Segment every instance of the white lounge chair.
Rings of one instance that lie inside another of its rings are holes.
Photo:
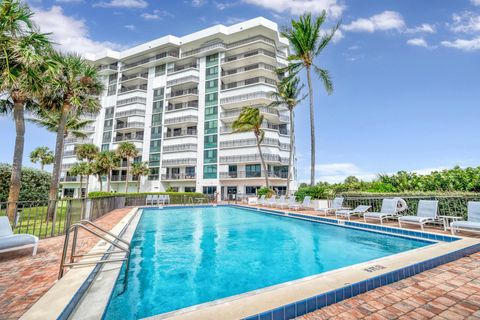
[[[271,198],[268,199],[267,204],[269,207],[273,207],[275,206],[277,202],[276,200],[276,196],[274,195],[272,195]]]
[[[337,210],[339,210],[343,209],[343,204],[344,198],[342,197],[335,197],[332,202],[332,206],[329,208],[318,208],[314,210],[316,211],[320,211],[325,213],[325,217],[329,212],[332,212],[333,210],[334,214]]]
[[[399,211],[398,210],[397,205],[400,199],[401,198],[393,198],[389,199],[383,199],[381,208],[380,212],[367,212],[363,215],[365,223],[368,220],[379,220],[381,224],[383,224],[383,220],[389,218],[396,217]]]
[[[283,208],[283,207],[287,207],[288,205],[287,200],[286,202],[286,198],[283,194],[277,201],[276,203],[276,207]]]
[[[455,234],[455,232],[461,231],[480,232],[480,202],[476,201],[469,201],[467,205],[467,212],[468,216],[467,221],[455,221],[450,224],[452,234]]]
[[[438,200],[420,200],[418,204],[417,212],[417,216],[403,216],[398,218],[399,227],[402,227],[402,223],[405,224],[409,224],[420,225],[422,231],[426,223],[438,221],[439,220],[438,215]]]
[[[29,248],[33,248],[32,256],[36,255],[39,241],[38,237],[32,235],[26,234],[14,234],[11,227],[7,216],[2,216],[0,219],[0,253],[12,251]]]
[[[298,210],[301,206],[301,204],[297,202],[296,203],[296,199],[293,195],[292,197],[289,197],[288,206],[289,210],[290,209]]]
[[[365,214],[371,207],[372,206],[364,205],[360,205],[355,208],[356,209],[350,210],[344,209],[335,211],[336,218],[343,217],[349,218],[347,219],[350,220],[351,216],[355,216],[356,215],[361,216]]]
[[[305,196],[303,202],[300,204],[299,209],[305,210],[308,209],[312,209],[311,204],[311,196]]]
[[[266,195],[262,195],[258,200],[257,204],[264,206],[266,202]]]
[[[153,206],[158,205],[158,195],[147,195],[146,199],[146,203],[147,207],[148,205]]]
[[[150,201],[151,203],[152,199],[152,195],[148,195],[146,196],[145,205],[148,205]]]

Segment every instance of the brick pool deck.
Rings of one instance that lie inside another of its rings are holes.
[[[368,292],[297,318],[302,320],[333,319],[480,319],[480,252],[424,272],[400,281]],[[37,301],[57,280],[60,257],[64,236],[40,240],[38,253],[35,257],[31,257],[31,250],[20,251],[0,255],[0,320],[7,319],[17,319]],[[112,229],[132,208],[126,208],[113,211],[96,221],[107,229]],[[98,239],[86,234],[80,234],[78,245],[80,252],[87,252],[97,243]],[[443,232],[444,230],[428,228],[427,231]],[[313,213],[305,210],[301,213]],[[396,225],[394,222],[387,225]]]

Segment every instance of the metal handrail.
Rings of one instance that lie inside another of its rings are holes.
[[[124,240],[94,223],[88,220],[82,220],[77,223],[71,225],[66,231],[61,261],[60,262],[59,279],[63,278],[65,267],[79,266],[84,265],[96,265],[100,263],[117,262],[126,261],[125,272],[126,276],[128,274],[130,250],[130,243]],[[75,254],[78,235],[78,229],[80,228],[109,243],[114,247],[118,249],[117,251],[108,249],[103,252],[98,252],[83,254]],[[108,258],[95,261],[91,261],[75,262],[75,258],[102,255],[110,255],[118,253],[125,253],[125,258],[108,259]],[[70,257],[70,261],[66,263],[69,244],[70,232],[74,232]],[[107,234],[103,235],[89,227],[87,225],[95,228]],[[105,236],[108,235],[115,239],[113,240],[109,239]],[[120,245],[116,242],[122,242],[125,245]]]

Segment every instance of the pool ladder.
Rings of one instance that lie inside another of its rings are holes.
[[[126,282],[129,267],[130,247],[130,243],[124,240],[94,223],[87,220],[82,220],[77,223],[72,224],[66,231],[62,254],[58,279],[62,278],[66,267],[80,266],[95,265],[113,262],[125,262],[125,280]],[[76,248],[79,229],[82,229],[95,236],[111,244],[111,246],[106,251],[82,254],[76,254]],[[76,262],[74,258],[88,257],[92,257],[94,256],[102,256],[101,260],[84,261]],[[70,234],[73,230],[73,238],[69,260],[67,263],[67,256],[69,245]],[[111,255],[119,254],[120,253],[126,254],[124,258],[111,258]],[[98,230],[106,234],[103,235],[96,230]],[[113,240],[107,237],[107,235],[114,239]]]

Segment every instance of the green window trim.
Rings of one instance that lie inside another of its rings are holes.
[[[217,166],[215,165],[204,165],[203,176],[204,179],[216,179],[217,177]]]

